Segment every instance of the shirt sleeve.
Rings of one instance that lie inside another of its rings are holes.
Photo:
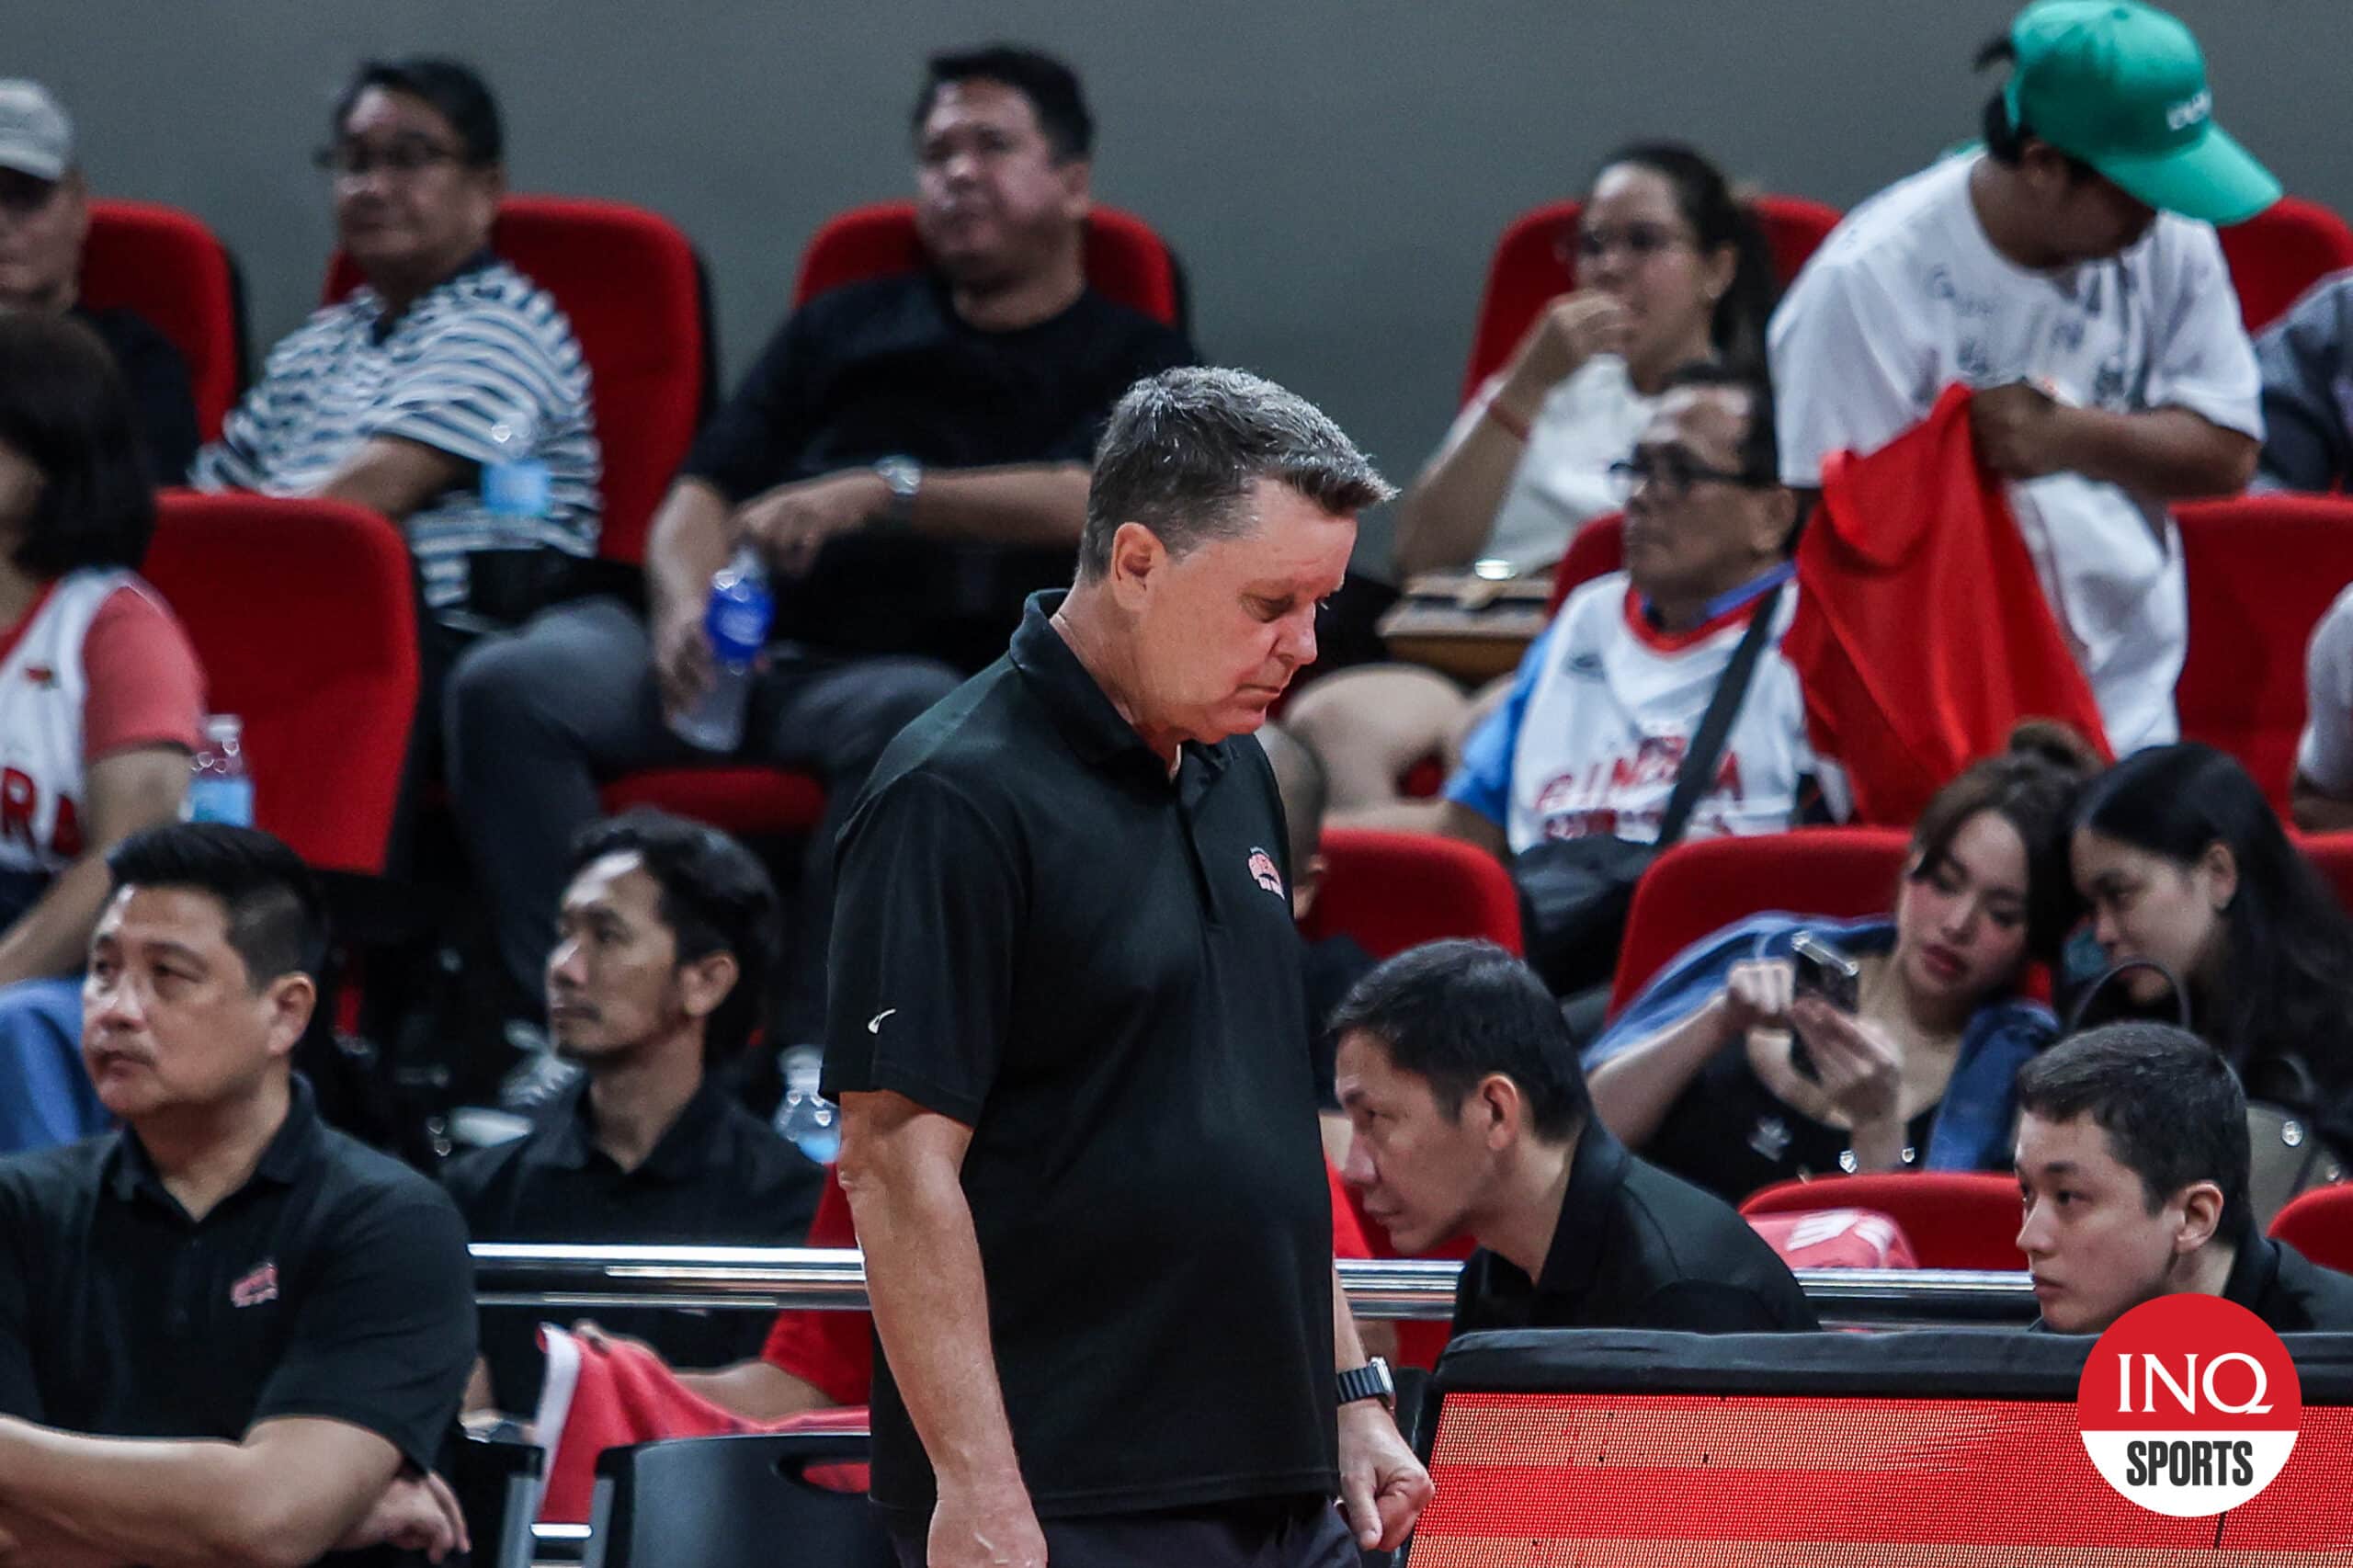
[[[298,1416],[339,1420],[385,1437],[417,1471],[431,1470],[445,1433],[455,1417],[476,1353],[477,1333],[472,1273],[464,1227],[454,1206],[440,1192],[403,1193],[381,1199],[324,1231],[331,1252],[318,1260],[319,1279],[305,1288],[285,1354],[257,1399],[253,1421]]]
[[[199,745],[205,700],[202,673],[186,633],[160,599],[140,586],[127,585],[113,593],[97,612],[84,641],[84,665],[89,685],[84,707],[84,759],[86,765],[114,753],[142,746],[169,745],[194,752]]]
[[[392,437],[410,440],[480,466],[513,461],[536,452],[568,418],[586,418],[566,384],[573,369],[559,363],[542,324],[520,309],[482,309],[457,314],[422,335],[414,357],[404,362],[358,427],[363,437]]]
[[[13,1183],[0,1180],[0,1415],[39,1423],[47,1420],[36,1377],[31,1336],[31,1304],[28,1282],[32,1273],[28,1251],[34,1244],[33,1221],[20,1200],[20,1192]]]
[[[1927,410],[1922,397],[1938,390],[1921,385],[1926,369],[1910,345],[1903,313],[1886,290],[1859,264],[1809,266],[1777,309],[1769,324],[1768,353],[1774,390],[1782,481],[1800,488],[1818,486],[1824,458],[1837,450],[1872,451],[1920,419]]]
[[[823,1086],[827,1098],[861,1091],[892,1091],[968,1125],[977,1121],[1001,1064],[1027,892],[1015,856],[997,827],[959,786],[920,769],[896,778],[857,807],[840,839]]]
[[[2341,799],[2353,799],[2353,589],[2338,597],[2316,628],[2308,646],[2306,671],[2308,697],[2307,719],[2297,747],[2296,772],[2324,794]]]
[[[249,391],[244,399],[225,418],[220,438],[199,448],[188,471],[188,483],[198,490],[215,493],[231,490],[259,490],[263,477],[254,434],[273,409],[273,385],[267,378]]]
[[[2261,378],[2217,237],[2210,225],[2178,221],[2182,252],[2179,270],[2170,291],[2174,315],[2154,358],[2146,394],[2150,407],[2185,407],[2217,425],[2260,439],[2264,433]]]
[[[1488,714],[1465,742],[1461,764],[1446,783],[1442,797],[1479,813],[1500,828],[1508,829],[1511,785],[1520,726],[1567,615],[1566,605],[1524,653],[1506,699]]]
[[[2254,346],[2261,381],[2261,411],[2266,433],[2257,482],[2266,488],[2321,493],[2335,489],[2353,470],[2353,437],[2349,437],[2339,389],[2345,385],[2349,328],[2353,328],[2353,274],[2341,274],[2307,292],[2287,316],[2272,325]]]
[[[790,1309],[777,1314],[759,1354],[762,1360],[807,1382],[839,1405],[858,1405],[869,1403],[872,1380],[873,1338],[870,1314],[862,1312]],[[827,1166],[824,1187],[804,1244],[813,1248],[849,1248],[857,1245],[851,1210],[832,1166]]]
[[[796,311],[778,330],[734,392],[714,414],[694,443],[680,472],[708,483],[738,504],[791,477],[793,461],[805,442],[809,426],[806,383],[815,354],[810,312]]]

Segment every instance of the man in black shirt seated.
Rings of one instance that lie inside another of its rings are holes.
[[[1573,1041],[1557,1004],[1526,964],[1489,942],[1452,940],[1427,944],[1389,960],[1360,982],[1336,1015],[1338,1096],[1355,1133],[1342,1176],[1365,1193],[1365,1210],[1408,1256],[1466,1232],[1480,1244],[1460,1277],[1454,1332],[1520,1327],[1636,1327],[1715,1332],[1810,1331],[1819,1324],[1791,1272],[1767,1244],[1723,1201],[1632,1156],[1594,1117]]]
[[[2098,1334],[2131,1309],[2163,1294],[2188,1292],[2220,1295],[2254,1312],[2276,1331],[2353,1331],[2353,1278],[2318,1266],[2256,1231],[2248,1196],[2251,1161],[2245,1098],[2235,1074],[2210,1044],[2177,1028],[2130,1021],[2090,1030],[2055,1044],[2019,1071],[2016,1165],[2026,1210],[2017,1244],[2027,1255],[2041,1314],[2035,1326],[2063,1333]]]
[[[108,857],[116,889],[93,937],[85,991],[84,1056],[100,1100],[124,1127],[96,1139],[0,1161],[0,1561],[84,1568],[96,1564],[301,1563],[379,1546],[425,1550],[436,1560],[465,1540],[453,1496],[429,1469],[455,1415],[475,1343],[472,1270],[459,1214],[432,1182],[324,1126],[289,1058],[310,1019],[324,943],[318,895],[302,863],[277,839],[247,828],[174,824],[131,836]]]
[[[778,939],[777,897],[767,872],[745,848],[717,830],[650,811],[592,826],[574,849],[574,877],[561,903],[545,985],[554,1049],[585,1069],[585,1079],[541,1110],[527,1137],[459,1159],[444,1177],[476,1241],[799,1245],[805,1238],[823,1185],[823,1170],[735,1102],[725,1068],[754,1035]],[[768,1325],[764,1312],[621,1310],[604,1314],[607,1328],[642,1337],[678,1365],[721,1365],[756,1356]],[[536,1314],[504,1310],[483,1316],[483,1365],[469,1390],[468,1407],[527,1412],[536,1404],[543,1361],[535,1343]]]
[[[779,1044],[815,1040],[822,1022],[834,840],[858,786],[892,735],[1001,649],[1029,592],[1071,580],[1094,444],[1112,404],[1133,381],[1195,358],[1183,335],[1092,291],[1083,268],[1093,125],[1075,76],[1060,61],[1026,50],[998,47],[935,57],[915,109],[916,225],[930,270],[832,289],[792,314],[701,436],[653,523],[646,566],[651,627],[608,599],[548,616],[523,640],[483,651],[460,670],[448,712],[452,802],[495,906],[503,959],[524,994],[535,984],[568,837],[595,814],[597,778],[701,757],[666,722],[693,705],[712,678],[705,617],[713,576],[745,545],[765,560],[778,601],[777,637],[756,684],[739,756],[813,770],[826,782],[833,811],[811,841],[796,909],[791,983],[780,1001]]]
[[[67,312],[91,328],[112,354],[131,398],[151,477],[159,484],[181,483],[199,448],[199,429],[188,370],[180,352],[150,322],[128,308],[91,311],[78,301],[83,250],[89,222],[86,183],[75,159],[72,122],[46,88],[29,80],[0,81],[0,310]]]

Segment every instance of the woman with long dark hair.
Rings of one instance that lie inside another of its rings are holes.
[[[2353,1153],[2353,925],[2319,873],[2290,841],[2257,784],[2234,758],[2202,744],[2181,744],[2143,750],[2114,765],[2089,786],[2077,811],[2072,854],[2075,881],[2092,911],[2092,933],[2108,965],[2137,960],[2154,964],[2120,972],[2090,1005],[2097,1017],[2112,994],[2139,1010],[2169,1013],[2177,985],[2192,1028],[2216,1047],[2240,1074],[2249,1097],[2309,1115],[2334,1151]]]

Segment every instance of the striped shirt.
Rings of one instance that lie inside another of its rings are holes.
[[[404,520],[428,608],[444,623],[477,630],[485,622],[473,601],[470,558],[482,552],[545,550],[582,559],[595,553],[599,524],[599,451],[590,413],[589,375],[568,320],[551,296],[504,262],[486,256],[420,297],[387,328],[381,297],[368,286],[318,312],[272,350],[262,380],[226,421],[222,438],[199,451],[189,478],[201,490],[244,489],[277,495],[315,494],[358,446],[378,436],[409,439],[481,466],[534,460],[549,468],[549,502],[542,515],[522,517],[486,506],[477,478],[442,494]]]

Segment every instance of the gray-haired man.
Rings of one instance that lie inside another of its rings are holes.
[[[1273,773],[1250,733],[1314,649],[1315,606],[1341,585],[1361,509],[1392,492],[1332,421],[1282,388],[1231,370],[1175,369],[1137,383],[1115,409],[1095,462],[1075,585],[1033,598],[1006,655],[903,732],[876,767],[841,839],[825,1075],[846,1115],[840,1171],[858,1222],[882,1350],[874,1390],[875,1494],[907,1564],[1256,1563],[1338,1568],[1406,1533],[1430,1485],[1377,1395],[1386,1369],[1369,1369],[1334,1278],[1283,823]]]

